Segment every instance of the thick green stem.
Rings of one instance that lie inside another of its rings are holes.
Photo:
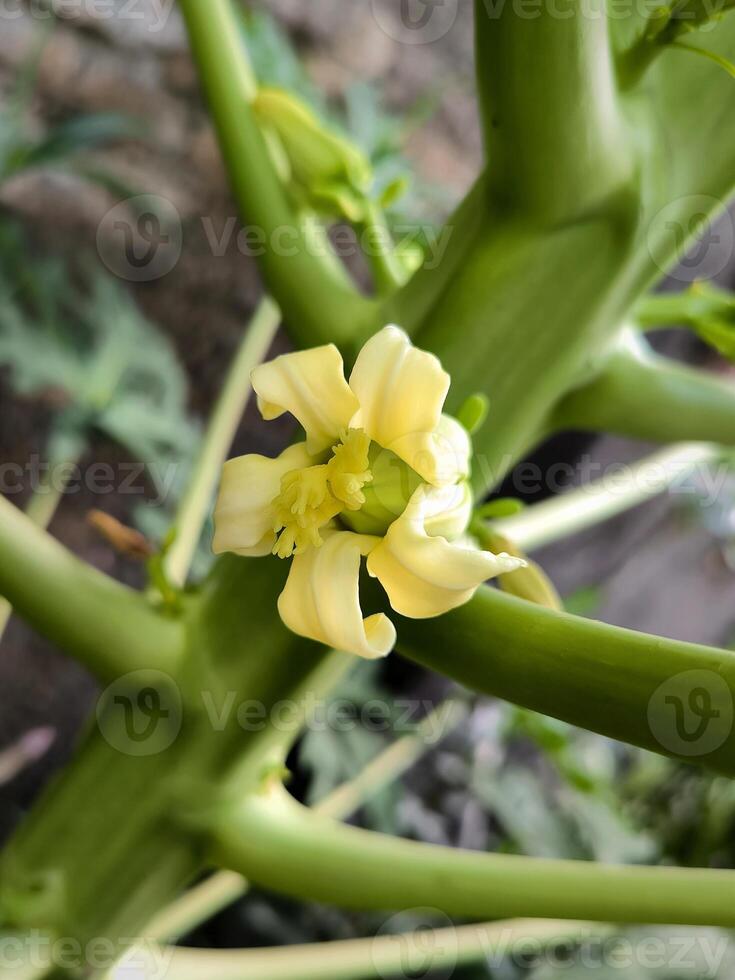
[[[735,385],[705,372],[672,362],[653,353],[641,337],[631,337],[611,356],[604,369],[593,381],[568,395],[559,405],[553,419],[555,427],[611,432],[650,441],[706,440],[728,446],[735,446]]]
[[[442,737],[448,734],[465,715],[464,707],[458,702],[445,702],[418,725],[415,733],[399,739],[382,752],[355,777],[337,788],[314,806],[314,812],[337,819],[346,819],[370,798],[405,772],[430,748],[436,744],[434,728],[440,724]],[[220,871],[191,889],[156,916],[145,930],[146,937],[170,942],[180,938],[246,894],[250,884],[242,875],[228,871]]]
[[[678,481],[699,467],[714,463],[723,452],[719,447],[703,443],[676,445],[651,455],[624,468],[616,467],[610,475],[525,509],[516,515],[493,521],[491,528],[527,552],[535,550],[596,525],[630,509],[668,489]]]
[[[545,220],[570,220],[595,208],[629,182],[633,173],[632,145],[621,115],[612,60],[605,0],[566,0],[561,10],[540,6],[533,17],[522,16],[513,4],[500,5],[493,0],[475,0],[477,77],[490,177],[490,194],[505,205]]]
[[[84,943],[94,936],[118,941],[136,936],[154,916],[175,899],[204,864],[202,817],[217,800],[256,789],[276,771],[281,771],[287,748],[300,731],[310,698],[320,697],[351,660],[300,640],[284,628],[274,610],[283,579],[282,562],[257,562],[220,560],[197,598],[187,601],[187,644],[172,678],[150,670],[125,678],[106,689],[97,707],[94,729],[69,769],[47,791],[4,850],[0,867],[0,927],[49,929]],[[72,590],[65,603],[74,613],[74,586],[89,592],[88,582],[75,582],[76,569],[64,567],[58,579]],[[255,720],[241,709],[254,703],[263,713]],[[140,628],[139,644],[148,642],[146,629]],[[279,703],[288,709],[283,716],[274,714]],[[114,615],[111,601],[105,611],[110,620]]]
[[[51,523],[65,492],[65,482],[61,477],[62,473],[68,476],[86,446],[81,438],[66,460],[51,460],[49,474],[33,492],[25,508],[25,515],[38,527],[45,530]],[[0,598],[0,641],[4,633],[12,612],[12,606],[7,600]]]
[[[313,251],[276,172],[250,105],[253,92],[251,73],[244,67],[246,55],[230,0],[179,0],[203,87],[219,137],[219,141],[234,193],[244,220],[256,227],[267,241],[262,266],[268,288],[281,307],[289,330],[297,343],[307,346],[328,341],[349,344],[353,336],[373,318],[375,310],[372,304],[331,270]]]
[[[422,976],[428,971],[441,971],[444,975],[460,966],[476,963],[499,964],[516,950],[520,953],[542,953],[544,949],[583,941],[593,935],[604,935],[611,931],[610,927],[579,922],[510,920],[490,924],[453,927],[428,931],[422,929],[400,935],[384,935],[371,938],[262,949],[232,950],[175,949],[166,951],[168,980],[199,980],[203,977],[215,977],[219,980],[361,980],[367,977],[405,976],[414,964]],[[161,962],[160,950],[150,956],[150,974]],[[118,980],[125,980],[124,963]]]
[[[62,649],[79,660],[103,680],[111,680],[125,673],[143,668],[174,672],[180,659],[183,637],[181,624],[158,615],[139,594],[123,586],[75,557],[4,498],[0,498],[0,592],[26,621]]]
[[[484,586],[467,605],[435,620],[394,619],[398,628],[398,650],[414,661],[449,676],[473,690],[498,697],[589,730],[669,756],[683,759],[728,775],[735,775],[735,730],[732,723],[735,688],[735,653],[640,633],[554,611],[509,596]],[[701,692],[703,715],[696,714]],[[681,721],[676,705],[679,701],[685,718]],[[708,707],[719,714],[710,716],[704,709]]]
[[[732,112],[732,80],[696,57],[685,64],[664,58],[648,79],[646,92],[624,98],[624,107],[637,132],[650,137],[639,145],[639,172],[600,208],[593,208],[575,221],[540,228],[523,213],[505,213],[489,180],[483,177],[448,228],[452,233],[438,270],[423,270],[387,304],[388,316],[410,331],[418,344],[436,352],[453,378],[448,410],[456,410],[466,397],[479,390],[489,396],[491,407],[488,423],[474,440],[483,465],[475,469],[473,480],[478,496],[499,481],[520,455],[545,434],[556,403],[599,369],[605,351],[633,304],[675,261],[701,227],[701,218],[720,209],[732,187],[735,158],[735,129],[728,125]],[[724,20],[710,36],[718,51],[732,58],[735,51],[735,20]],[[541,85],[528,95],[529,104],[546,96]],[[535,27],[540,21],[534,16],[519,32]],[[525,124],[526,106],[517,120],[519,128]],[[596,178],[592,173],[580,185],[586,188]],[[705,103],[698,95],[706,85],[708,95]],[[715,439],[712,431],[693,438]],[[524,85],[511,78],[507,85]]]
[[[514,855],[484,854],[394,838],[335,823],[299,806],[281,789],[251,797],[227,813],[215,829],[215,854],[224,865],[236,868],[258,883],[293,896],[355,908],[380,910],[434,907],[451,916],[474,918],[528,917],[591,918],[607,921],[717,925],[731,928],[735,923],[735,911],[731,901],[735,880],[734,872],[669,868],[622,867],[575,861],[533,859]]]
[[[172,584],[179,587],[184,585],[205,523],[210,511],[221,469],[251,394],[250,373],[265,357],[274,339],[280,320],[280,310],[269,298],[264,298],[247,329],[219,396],[201,447],[189,485],[179,507],[175,521],[176,537],[165,558],[167,575]]]

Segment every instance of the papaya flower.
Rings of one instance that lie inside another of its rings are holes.
[[[371,660],[389,654],[395,643],[397,631],[383,612],[363,618],[359,594],[359,575],[364,558],[369,575],[381,582],[393,611],[409,618],[433,618],[467,602],[484,581],[524,566],[522,559],[481,550],[465,536],[473,510],[469,482],[471,437],[458,421],[442,413],[451,380],[435,356],[413,346],[404,331],[388,325],[365,343],[347,382],[339,350],[332,344],[281,356],[254,369],[251,379],[263,418],[270,421],[289,411],[304,428],[305,440],[290,446],[275,459],[250,454],[226,462],[215,512],[214,552],[248,556],[276,555],[292,562],[287,582],[277,604],[284,625],[300,635]]]

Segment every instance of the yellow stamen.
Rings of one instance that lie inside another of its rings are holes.
[[[280,493],[273,502],[275,513],[274,530],[279,536],[272,552],[282,558],[287,558],[294,554],[300,554],[310,546],[318,547],[323,542],[319,530],[341,512],[343,505],[332,493],[327,481],[327,465],[319,465],[289,472],[282,478]]]
[[[283,559],[302,553],[311,546],[318,547],[324,542],[319,531],[345,509],[356,511],[365,503],[362,487],[372,479],[368,458],[370,439],[362,429],[349,429],[342,433],[341,441],[333,449],[334,455],[328,463],[290,471],[282,477],[279,495],[273,501],[275,516],[273,528],[278,537],[272,552]]]
[[[372,480],[368,454],[370,447],[370,440],[364,430],[351,428],[342,433],[340,443],[333,447],[334,455],[327,465],[329,482],[333,493],[345,506],[348,510],[357,511],[365,502],[365,497],[362,491],[363,486]]]

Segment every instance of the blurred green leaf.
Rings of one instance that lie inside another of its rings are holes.
[[[72,439],[85,436],[94,428],[103,432],[125,447],[133,457],[146,465],[153,477],[163,475],[167,487],[178,485],[199,441],[199,431],[187,415],[187,381],[172,346],[143,315],[125,289],[112,277],[85,266],[76,269],[57,259],[33,256],[21,234],[4,224],[0,228],[0,365],[8,366],[14,388],[22,394],[47,397],[58,410],[54,431],[58,438]],[[181,473],[169,472],[180,467]]]

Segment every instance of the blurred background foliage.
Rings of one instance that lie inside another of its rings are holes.
[[[49,79],[62,74],[64,44],[90,45],[103,67],[128,58],[128,39],[109,37],[109,26],[62,24],[33,31],[21,64],[0,47],[0,61],[8,74],[0,115],[0,371],[4,409],[0,438],[4,461],[35,453],[48,462],[106,459],[144,465],[145,491],[131,498],[61,500],[55,531],[124,580],[141,585],[146,572],[83,524],[88,509],[99,506],[143,532],[154,550],[164,547],[208,409],[257,292],[251,262],[230,251],[216,264],[193,227],[196,213],[224,216],[231,207],[181,40],[158,38],[146,55],[152,89],[165,87],[168,101],[178,98],[179,115],[158,133],[135,100],[92,99],[81,82],[55,105],[48,98]],[[470,696],[393,658],[382,664],[359,664],[334,697],[344,707],[336,727],[309,731],[291,755],[292,790],[312,803],[351,777],[446,698],[462,704],[461,718],[424,750],[405,777],[370,797],[356,817],[365,826],[390,833],[481,850],[613,862],[735,867],[735,784],[511,706]],[[402,180],[407,190],[387,211],[392,228],[413,227],[425,245],[468,182],[478,153],[474,129],[452,154],[454,116],[466,121],[472,91],[468,73],[453,72],[441,91],[434,78],[457,54],[432,52],[428,65],[401,67],[370,64],[358,55],[355,78],[345,68],[360,32],[353,17],[324,2],[318,23],[285,1],[275,5],[279,19],[257,6],[242,10],[243,35],[261,83],[294,91],[325,121],[356,143],[370,160],[380,189]],[[656,607],[653,624],[630,601],[653,603],[652,592],[669,591],[698,610],[689,626],[700,639],[723,643],[733,639],[732,574],[735,533],[735,482],[729,479],[714,506],[698,506],[696,494],[663,500],[541,556],[573,612],[664,632],[668,606]],[[95,695],[92,684],[14,622],[0,664],[3,691],[0,766],[1,829],[12,827],[47,776],[68,754],[81,719]],[[128,283],[117,279],[94,257],[94,218],[85,231],[63,214],[36,211],[32,197],[50,184],[53,194],[98,202],[94,216],[142,189],[170,197],[177,205],[191,244],[165,283]],[[190,937],[190,942],[223,946],[266,945],[366,935],[385,927],[384,918],[296,904],[256,890]],[[647,330],[680,321],[694,332],[689,339],[663,331],[655,340],[693,360],[713,356],[695,335],[732,360],[735,308],[729,269],[718,271],[719,287],[694,285],[672,310],[669,291],[642,304],[638,319]],[[464,969],[457,977],[542,980],[593,975],[601,980],[731,980],[735,959],[730,940],[716,970],[702,960],[688,967],[609,966],[527,961]],[[168,186],[159,161],[141,167],[158,143],[179,164],[190,155],[206,190]],[[590,440],[571,434],[535,456],[541,466],[561,458],[573,463]],[[273,449],[249,412],[234,451]],[[683,931],[640,929],[620,936],[634,947],[656,935],[672,948]],[[621,441],[607,440],[593,448],[601,461],[620,456]],[[205,574],[210,558],[206,533],[195,566],[195,578]],[[404,70],[416,73],[398,99],[395,94]],[[413,925],[409,914],[389,921],[396,930]],[[455,43],[467,54],[467,35],[461,23]],[[682,554],[694,563],[688,572],[670,556]],[[685,931],[717,943],[722,937],[707,931]],[[633,547],[640,550],[635,568],[628,561]]]

